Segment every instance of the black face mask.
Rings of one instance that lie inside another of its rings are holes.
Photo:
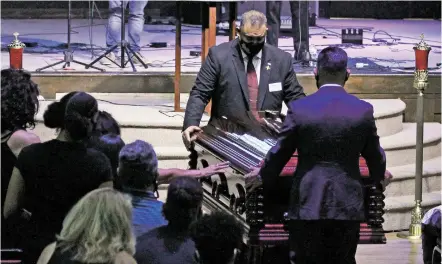
[[[242,50],[249,56],[254,56],[260,52],[264,46],[265,42],[263,37],[262,40],[258,42],[245,42],[244,40],[240,39],[240,45]]]

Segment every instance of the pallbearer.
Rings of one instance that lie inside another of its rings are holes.
[[[207,57],[198,74],[187,104],[183,128],[183,140],[187,148],[191,148],[191,141],[196,139],[192,135],[200,131],[199,125],[205,108],[211,98],[213,103],[211,112],[212,117],[233,116],[240,118],[247,112],[251,112],[255,114],[259,111],[272,110],[280,113],[283,102],[288,103],[293,100],[301,98],[305,96],[303,89],[298,82],[292,66],[292,59],[289,53],[285,52],[278,48],[264,43],[267,31],[267,22],[266,17],[263,13],[252,10],[243,14],[239,31],[239,38],[211,48],[208,53]]]
[[[347,69],[347,53],[338,47],[328,47],[320,52],[318,59],[318,67],[315,71],[315,77],[319,90],[314,94],[300,100],[289,102],[289,109],[277,144],[270,149],[261,168],[249,174],[246,179],[247,193],[261,185],[261,178],[265,193],[276,192],[275,181],[297,149],[298,161],[292,185],[288,212],[291,256],[291,261],[298,264],[309,263],[341,263],[356,264],[355,256],[360,233],[360,223],[365,221],[364,194],[359,165],[360,154],[365,158],[372,180],[378,188],[382,188],[386,166],[385,154],[379,143],[372,105],[346,92],[344,86],[351,73]]]

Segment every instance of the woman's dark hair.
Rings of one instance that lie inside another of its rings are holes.
[[[8,130],[12,131],[16,129],[35,128],[35,116],[39,108],[39,103],[38,99],[39,93],[38,85],[31,80],[31,74],[22,70],[6,69],[1,71],[1,128],[2,132]]]
[[[66,110],[64,118],[64,129],[69,133],[69,137],[74,141],[86,139],[90,136],[92,132],[94,127],[94,123],[93,119],[98,113],[98,104],[96,99],[92,96],[86,93],[82,92],[78,92],[69,100],[66,106]]]
[[[167,200],[163,207],[163,213],[170,226],[181,231],[187,230],[192,222],[195,220],[200,213],[203,199],[203,190],[201,184],[196,179],[188,177],[178,177],[171,182],[168,188]]]
[[[195,243],[195,246],[198,251],[202,263],[221,264],[229,263],[233,257],[235,248],[240,248],[243,237],[244,230],[240,223],[231,215],[220,212],[215,212],[209,215],[206,215],[201,218],[190,227],[190,232],[192,239]]]
[[[63,96],[59,102],[55,102],[49,105],[43,116],[45,126],[49,128],[57,129],[61,129],[64,128],[64,118],[66,110],[66,107],[69,101],[72,97],[78,93],[78,91],[73,91]]]
[[[107,156],[110,161],[113,173],[114,179],[118,178],[117,177],[117,171],[119,160],[119,154],[121,150],[125,145],[125,143],[119,135],[112,134],[108,134],[100,137],[96,136],[91,136],[88,141],[88,147],[95,149],[101,152]]]
[[[105,111],[99,111],[99,112],[96,124],[94,130],[94,134],[99,135],[104,135],[108,134],[121,135],[120,125],[118,123],[112,116],[111,114]]]

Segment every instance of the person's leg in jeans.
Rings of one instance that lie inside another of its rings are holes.
[[[282,1],[266,1],[266,13],[268,30],[267,37],[267,43],[274,46],[278,47],[278,41],[280,29],[280,24],[281,24],[280,20],[281,2]]]
[[[121,26],[122,12],[122,8],[121,4],[123,1],[119,0],[110,0],[109,3],[109,13],[108,24],[106,32],[106,44],[108,48],[113,46],[117,44],[121,41]],[[120,53],[119,52],[119,48],[118,48],[113,51],[116,54]],[[125,6],[126,4],[127,6],[127,1],[124,1]]]
[[[301,60],[304,52],[309,50],[309,36],[308,13],[308,1],[290,1],[290,4],[292,16],[292,23],[293,41],[295,53],[294,60]]]
[[[131,0],[129,3],[129,10],[128,35],[129,39],[128,39],[130,47],[133,51],[139,53],[141,47],[140,40],[140,36],[143,31],[144,25],[144,8],[146,7],[148,0],[139,1]]]

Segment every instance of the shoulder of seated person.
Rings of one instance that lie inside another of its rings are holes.
[[[41,142],[39,137],[33,133],[23,130],[19,130],[15,132],[14,132],[11,137],[8,141],[8,145],[13,151],[19,149],[20,149],[32,144]]]

